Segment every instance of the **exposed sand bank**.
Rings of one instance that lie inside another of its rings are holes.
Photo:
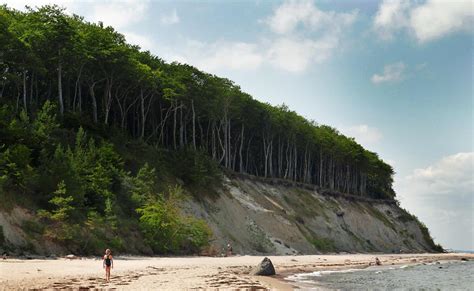
[[[106,289],[110,288],[125,289],[166,289],[170,290],[187,289],[256,289],[263,288],[292,290],[291,282],[286,282],[282,279],[293,273],[311,272],[319,270],[333,270],[349,268],[366,268],[377,256],[384,265],[421,263],[442,260],[459,260],[463,258],[474,259],[474,254],[399,254],[395,255],[363,254],[346,254],[340,255],[280,256],[269,256],[275,267],[277,275],[272,278],[248,275],[248,271],[262,260],[263,256],[239,256],[226,258],[200,257],[115,257],[111,283],[105,283],[101,260],[91,258],[71,260],[64,259],[50,260],[20,260],[14,259],[0,260],[0,290],[7,290],[25,288],[45,289],[62,288],[82,289],[93,288]]]

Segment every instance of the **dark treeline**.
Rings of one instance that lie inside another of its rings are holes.
[[[205,73],[189,65],[174,63],[169,64],[136,46],[127,44],[123,35],[100,23],[90,23],[78,16],[67,16],[61,8],[48,6],[21,12],[0,5],[0,100],[8,100],[19,111],[23,110],[29,115],[34,115],[46,100],[54,101],[57,105],[59,116],[74,115],[93,123],[121,128],[131,136],[155,146],[175,150],[189,149],[206,152],[221,165],[234,171],[266,177],[274,177],[312,184],[342,192],[375,198],[395,198],[392,188],[393,168],[378,158],[377,154],[366,150],[352,139],[342,135],[336,129],[307,120],[289,109],[284,105],[275,107],[255,100],[230,80]]]

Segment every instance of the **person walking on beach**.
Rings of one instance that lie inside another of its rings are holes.
[[[106,275],[106,281],[109,282],[110,282],[110,269],[113,268],[113,257],[112,257],[110,249],[106,249],[105,254],[103,258],[103,268],[105,269]]]

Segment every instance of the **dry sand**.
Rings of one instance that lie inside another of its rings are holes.
[[[155,289],[181,290],[186,289],[268,289],[289,290],[294,289],[290,282],[286,282],[284,278],[293,273],[311,272],[319,270],[332,270],[350,268],[365,268],[378,257],[383,265],[402,264],[411,264],[444,260],[459,260],[463,258],[474,259],[474,254],[399,254],[395,255],[369,254],[346,254],[342,255],[275,256],[269,256],[275,266],[277,275],[273,277],[249,276],[248,271],[262,260],[264,256],[238,256],[221,258],[205,257],[120,257],[114,258],[114,267],[110,284],[105,282],[101,259],[90,258],[70,260],[66,259],[46,260],[20,260],[16,259],[0,260],[0,290],[25,289],[53,289],[57,288],[78,289],[132,289],[136,290]]]

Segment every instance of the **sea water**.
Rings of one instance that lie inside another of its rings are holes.
[[[294,284],[305,290],[415,290],[474,290],[474,261],[452,261],[450,262],[436,263],[413,265],[372,267],[365,269],[337,271],[324,271],[293,275],[286,279],[294,282]]]

